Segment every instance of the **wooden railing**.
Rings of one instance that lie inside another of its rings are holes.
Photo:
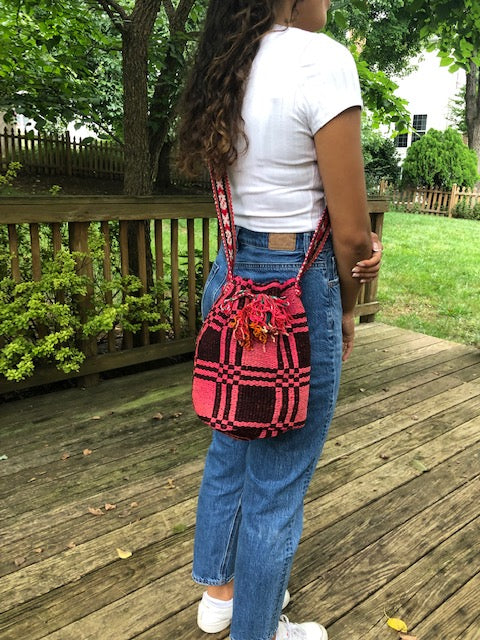
[[[115,271],[127,276],[129,269],[129,236],[136,227],[136,252],[138,256],[138,274],[145,291],[149,284],[168,280],[168,313],[166,319],[168,330],[152,333],[145,323],[137,334],[133,335],[114,325],[101,342],[97,336],[81,346],[87,358],[77,372],[66,374],[52,367],[39,368],[30,379],[14,383],[0,376],[0,394],[71,377],[96,375],[100,372],[192,352],[198,325],[198,306],[199,292],[206,280],[218,243],[214,206],[211,197],[196,196],[128,198],[130,197],[34,197],[28,198],[8,197],[0,198],[0,232],[8,228],[8,249],[10,256],[9,276],[16,282],[27,279],[40,280],[44,266],[41,262],[66,247],[85,254],[89,252],[88,237],[92,228],[104,241],[104,253],[99,265],[85,260],[78,268],[81,272],[109,283]],[[356,313],[362,322],[373,321],[379,308],[376,298],[377,280],[361,288]],[[369,200],[372,228],[381,237],[387,201],[384,197]],[[88,294],[81,301],[87,311],[93,297]],[[19,249],[19,236],[28,244],[23,254]],[[145,241],[145,227],[150,232],[151,242],[149,247]],[[106,301],[112,295],[107,286]]]
[[[379,194],[383,196],[389,194],[390,201],[394,207],[411,212],[424,213],[452,217],[458,204],[462,202],[467,209],[473,209],[480,200],[480,191],[474,191],[470,190],[465,187],[462,188],[455,184],[450,191],[434,188],[400,189],[391,189],[390,185],[385,181],[381,181],[379,189]]]

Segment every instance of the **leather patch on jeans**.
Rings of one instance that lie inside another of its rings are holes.
[[[268,248],[272,250],[281,250],[294,251],[296,247],[296,233],[269,233],[268,244]]]

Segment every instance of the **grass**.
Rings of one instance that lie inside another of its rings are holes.
[[[379,321],[446,339],[480,347],[480,222],[475,220],[455,219],[425,215],[388,212],[385,216],[383,239],[384,247],[382,270],[380,276],[378,296],[383,308],[377,317]]]

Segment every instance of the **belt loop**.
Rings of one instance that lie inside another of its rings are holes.
[[[313,232],[305,232],[302,234],[303,240],[303,253],[306,255],[307,252],[310,244],[311,238]]]

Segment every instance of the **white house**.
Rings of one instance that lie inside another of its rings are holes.
[[[395,143],[402,160],[406,157],[407,148],[417,139],[432,128],[442,130],[446,129],[449,125],[448,116],[450,109],[450,101],[456,97],[461,87],[465,85],[465,73],[462,69],[452,73],[445,67],[440,67],[440,60],[435,52],[425,52],[416,61],[416,70],[402,78],[394,78],[395,82],[399,85],[396,94],[408,101],[408,109],[412,117],[411,124],[415,132],[396,136]]]

